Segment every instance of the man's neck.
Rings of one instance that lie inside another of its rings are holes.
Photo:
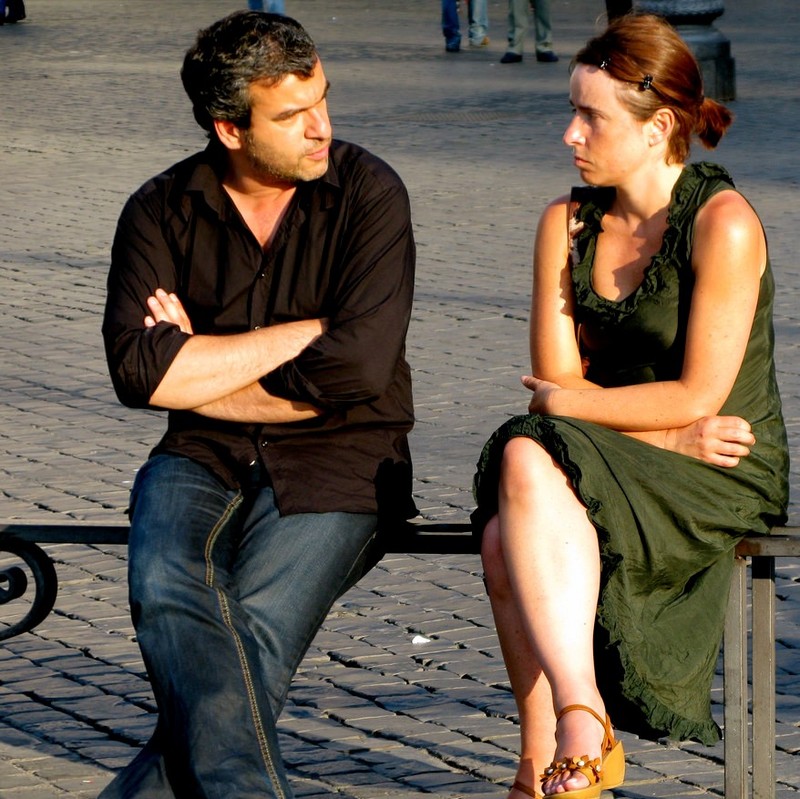
[[[237,170],[231,165],[222,183],[224,189],[231,199],[248,226],[263,248],[269,245],[296,190],[296,184],[276,181],[268,182]]]
[[[263,248],[267,247],[271,241],[277,229],[296,190],[296,186],[289,186],[279,191],[274,190],[264,191],[243,191],[228,184],[227,181],[223,181],[223,187],[232,200],[243,219]]]

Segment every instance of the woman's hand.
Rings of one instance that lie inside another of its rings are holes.
[[[747,457],[756,440],[746,419],[734,416],[706,416],[684,427],[667,430],[665,441],[665,449],[693,457],[714,465],[725,467],[735,467],[742,457]]]
[[[735,467],[743,457],[747,457],[756,440],[749,423],[741,417],[712,415],[703,417],[683,427],[651,432],[628,432],[631,436],[671,451],[686,455],[714,465],[728,468]],[[528,409],[531,414],[554,414],[554,397],[563,387],[555,383],[524,375],[520,380],[533,394]]]
[[[555,393],[561,390],[562,387],[555,383],[539,379],[532,376],[526,375],[521,377],[521,381],[525,387],[529,389],[533,394],[528,407],[529,413],[540,414],[547,414],[553,412],[550,404]]]

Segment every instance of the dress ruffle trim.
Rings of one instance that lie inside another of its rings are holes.
[[[667,275],[675,269],[677,263],[689,263],[688,253],[680,253],[680,247],[691,248],[692,218],[703,201],[702,195],[709,196],[720,182],[734,189],[733,180],[724,168],[711,162],[700,162],[685,166],[674,187],[668,213],[667,224],[661,247],[645,270],[641,284],[634,292],[620,301],[610,300],[597,294],[592,288],[592,272],[596,239],[603,230],[601,220],[612,204],[615,193],[606,189],[598,189],[595,200],[589,199],[582,203],[577,212],[578,223],[583,223],[575,237],[574,245],[581,259],[572,266],[572,282],[578,305],[590,308],[597,319],[606,324],[624,319],[635,311],[642,297],[654,295],[666,286]]]

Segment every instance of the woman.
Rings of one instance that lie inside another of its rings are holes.
[[[559,794],[564,799],[591,799],[624,780],[624,756],[607,719],[639,735],[715,742],[720,734],[710,715],[710,685],[719,648],[735,544],[745,534],[786,522],[788,454],[773,363],[772,305],[773,285],[764,233],[758,217],[721,168],[709,163],[686,165],[691,135],[713,148],[732,120],[728,110],[703,95],[699,65],[669,24],[653,16],[625,16],[587,44],[574,59],[569,92],[576,113],[563,136],[586,187],[551,203],[541,217],[535,242],[531,332],[532,375],[522,380],[532,394],[528,415],[512,418],[486,443],[475,480],[475,528],[483,533],[482,556],[498,634],[521,719],[521,759],[511,797]]]

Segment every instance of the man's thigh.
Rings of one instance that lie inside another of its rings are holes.
[[[376,560],[374,553],[377,519],[373,514],[336,513],[313,513],[279,516],[271,488],[263,488],[249,510],[232,573],[232,585],[237,602],[248,618],[248,625],[258,640],[262,651],[262,664],[277,713],[282,705],[289,682],[313,638],[336,598],[351,586]]]
[[[131,496],[131,528],[129,540],[129,576],[133,594],[163,584],[167,587],[179,575],[205,582],[209,540],[222,528],[236,528],[244,500],[241,492],[227,489],[204,467],[185,457],[167,454],[153,456],[144,464],[136,478]]]
[[[226,489],[208,470],[189,459],[171,455],[156,455],[141,468],[132,493],[129,573],[134,620],[152,615],[161,627],[166,623],[163,608],[184,608],[184,619],[208,619],[218,604],[216,591],[224,592],[235,622],[253,638],[275,717],[280,712],[291,678],[333,602],[377,561],[376,517],[370,514],[328,513],[280,516],[271,487],[246,487],[242,492]]]

